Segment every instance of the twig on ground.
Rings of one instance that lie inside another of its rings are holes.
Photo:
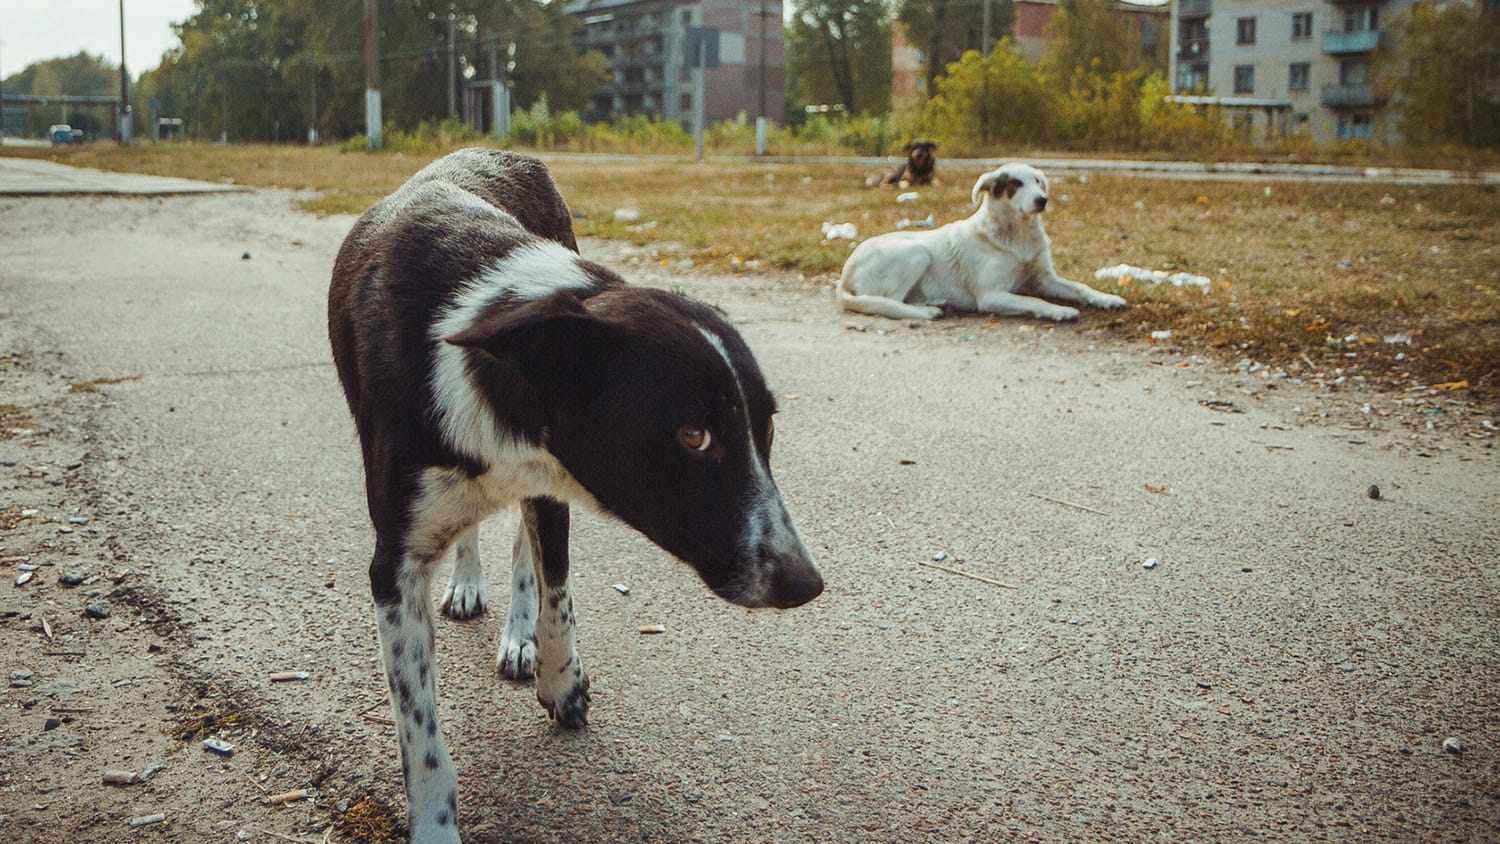
[[[919,561],[922,565],[982,582],[999,587],[1010,589],[1018,589],[1019,587],[997,580],[986,577],[962,570],[946,566],[933,562],[923,560]]]
[[[1041,499],[1101,515],[1110,516],[1113,514],[1084,505],[1050,496],[1040,493],[1032,492],[1031,495]]]

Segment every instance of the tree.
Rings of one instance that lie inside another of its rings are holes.
[[[948,65],[925,109],[922,121],[929,134],[956,145],[985,146],[1003,142],[1012,145],[1044,143],[1053,140],[1056,100],[1033,64],[1022,58],[1006,38],[998,44],[988,57],[982,57],[977,50],[969,50],[957,61]]]
[[[888,6],[883,0],[795,0],[791,19],[786,30],[787,67],[789,82],[788,104],[833,103],[841,105],[846,113],[883,113],[890,108],[891,34]]]
[[[1056,13],[1045,29],[1047,47],[1042,64],[1047,73],[1055,79],[1067,80],[1080,68],[1106,77],[1136,71],[1166,70],[1165,46],[1170,39],[1159,38],[1155,53],[1145,51],[1141,15],[1115,10],[1113,0],[1058,0]]]
[[[5,80],[4,92],[8,94],[50,96],[69,95],[118,96],[119,67],[110,63],[102,56],[80,52],[72,56],[46,60],[32,64]],[[109,135],[111,131],[106,107],[68,107],[31,105],[25,109],[24,130],[27,134],[43,135],[50,124],[66,121],[90,135]],[[8,131],[13,132],[24,127],[8,126]]]
[[[990,32],[993,42],[1010,35],[1014,25],[1014,8],[1012,0],[901,0],[896,18],[906,27],[908,42],[921,47],[926,59],[926,91],[936,91],[938,78],[949,64],[956,61],[968,50],[984,51],[984,3],[989,2],[991,15]]]
[[[1470,147],[1500,146],[1500,8],[1491,3],[1483,12],[1465,4],[1426,1],[1411,6],[1391,24],[1391,47],[1376,56],[1376,79],[1381,88],[1394,96],[1393,105],[1399,127],[1408,144],[1458,143]]]

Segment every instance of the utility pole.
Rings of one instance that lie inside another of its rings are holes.
[[[126,69],[124,15],[124,0],[119,1],[121,58],[120,67],[120,109],[117,128],[119,142],[122,146],[128,144],[130,139],[130,107],[128,97],[128,78]]]
[[[312,55],[310,78],[310,115],[308,133],[308,145],[317,145],[318,141],[317,120],[318,116],[317,101],[317,83],[318,67],[315,50]]]
[[[3,70],[0,70],[0,144],[3,144],[4,133],[4,106],[3,83]],[[1,40],[0,44],[4,44]]]
[[[983,4],[982,23],[982,47],[981,52],[983,57],[988,58],[991,50],[992,12],[993,0],[980,0]]]
[[[447,95],[448,116],[451,120],[457,115],[456,95],[456,79],[457,75],[456,60],[455,27],[456,16],[453,5],[451,2],[448,17],[447,49],[448,47]]]
[[[379,71],[379,49],[378,38],[379,34],[377,0],[364,0],[365,58],[365,73],[366,81],[365,100],[367,149],[378,150],[382,148],[381,125],[381,103]]]
[[[760,6],[759,63],[759,106],[756,124],[756,155],[764,155],[766,151],[767,121],[767,22],[767,0],[761,0]]]

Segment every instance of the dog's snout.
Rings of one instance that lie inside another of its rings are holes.
[[[811,601],[822,593],[824,586],[823,577],[809,564],[803,563],[780,572],[773,584],[770,596],[770,605],[776,608],[785,609],[796,607]]]
[[[1049,198],[1045,195],[1041,195],[1036,198],[1035,203],[1035,208],[1037,212],[1041,212],[1045,210]]]

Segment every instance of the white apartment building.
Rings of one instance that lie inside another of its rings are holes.
[[[1304,134],[1315,140],[1360,139],[1400,140],[1392,121],[1384,118],[1387,103],[1374,86],[1371,71],[1374,51],[1386,41],[1388,21],[1413,4],[1414,0],[1174,0],[1170,16],[1176,44],[1171,52],[1171,73],[1177,95],[1188,102],[1218,102],[1238,129],[1257,139],[1292,133]]]

